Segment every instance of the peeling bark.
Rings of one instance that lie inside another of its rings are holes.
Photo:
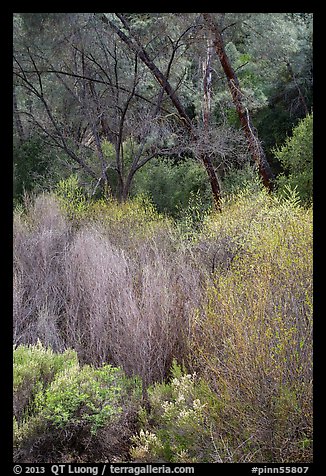
[[[224,42],[220,31],[215,21],[210,13],[202,13],[203,17],[209,29],[213,34],[213,43],[226,77],[231,94],[233,102],[235,106],[245,135],[247,140],[249,150],[253,159],[257,165],[264,184],[269,191],[273,191],[273,184],[274,176],[270,167],[263,149],[251,121],[249,113],[243,102],[243,98],[244,96],[240,88],[239,81],[235,72],[225,51]]]
[[[212,43],[209,38],[207,41],[206,53],[206,57],[203,63],[203,94],[204,92],[203,101],[203,119],[204,127],[207,128],[208,126],[211,109],[211,96],[212,76],[212,72],[211,67],[213,47]]]

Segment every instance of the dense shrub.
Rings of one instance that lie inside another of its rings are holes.
[[[198,163],[190,159],[174,164],[171,161],[162,159],[154,159],[144,166],[135,176],[134,183],[133,193],[138,194],[140,193],[149,195],[153,201],[159,212],[168,214],[174,217],[179,217],[182,211],[186,209],[194,194],[200,195],[203,209],[209,208],[211,201],[211,195],[209,187],[207,183],[207,175],[204,168]]]
[[[18,371],[25,383],[15,397],[16,433],[34,435],[17,453],[17,458],[27,457],[29,451],[34,460],[55,446],[66,458],[76,461],[89,458],[86,448],[98,455],[104,450],[114,458],[137,461],[210,462],[307,462],[312,460],[312,209],[303,208],[296,192],[290,189],[281,196],[270,195],[264,190],[254,191],[250,183],[247,189],[223,199],[223,213],[205,213],[201,222],[189,219],[188,225],[178,226],[157,213],[150,203],[139,199],[120,205],[113,201],[87,202],[81,213],[69,214],[54,195],[43,195],[25,203],[25,209],[16,209],[14,221],[14,341],[16,345],[37,343],[37,338],[46,346],[61,352],[71,348],[77,352],[79,362],[97,368],[77,366],[73,356],[69,368],[62,371],[59,363],[50,365],[46,357],[31,365],[30,373]],[[143,396],[148,406],[140,411],[137,424],[135,411],[122,411],[116,416],[126,430],[123,436],[117,423],[97,429],[108,415],[100,412],[76,414],[75,409],[82,404],[77,388],[85,386],[88,401],[95,407],[102,386],[87,381],[101,382],[101,367],[110,363],[115,367],[121,367],[128,376],[141,375]],[[71,436],[69,451],[57,438],[69,428]],[[91,436],[94,431],[102,437],[103,447]],[[57,415],[64,427],[60,429],[51,416]],[[183,372],[175,362],[170,378],[170,369],[174,359],[183,365]],[[31,415],[25,427],[24,415]],[[132,434],[133,448],[129,453]],[[51,399],[45,389],[51,389]]]
[[[13,380],[14,396],[14,417],[18,422],[22,422],[26,413],[28,413],[34,402],[36,394],[40,392],[51,383],[58,373],[64,369],[77,364],[77,358],[75,352],[67,351],[60,354],[56,354],[50,349],[43,348],[40,342],[35,346],[18,346],[14,351],[14,376]]]
[[[203,270],[194,270],[189,259],[185,258],[187,252],[175,239],[168,223],[159,217],[154,210],[135,202],[119,206],[114,202],[110,203],[99,202],[89,206],[77,228],[65,216],[54,196],[40,196],[28,207],[25,215],[16,215],[14,222],[14,343],[35,344],[38,338],[45,344],[56,350],[63,350],[68,347],[74,348],[83,363],[100,364],[109,361],[124,368],[128,374],[140,374],[146,384],[156,379],[162,379],[170,367],[173,357],[182,357],[186,351],[187,344],[186,337],[193,306],[199,305]]]
[[[286,173],[281,175],[277,179],[279,188],[282,192],[285,186],[296,187],[300,197],[303,201],[309,203],[312,201],[313,185],[313,114],[309,114],[302,120],[299,123],[293,130],[292,136],[287,138],[284,145],[274,150],[275,155],[280,161]]]
[[[90,366],[80,366],[75,352],[67,351],[61,354],[55,354],[52,350],[44,348],[40,343],[36,346],[18,346],[14,351],[14,397],[17,403],[14,414],[14,432],[15,460],[20,461],[32,458],[43,462],[61,457],[71,459],[71,450],[85,461],[95,458],[107,458],[112,451],[106,454],[108,441],[118,438],[123,439],[128,433],[128,429],[121,428],[118,436],[117,429],[126,418],[126,414],[135,413],[141,401],[141,385],[139,380],[126,378],[121,370],[108,365],[96,369]],[[92,455],[87,454],[87,442],[92,442]],[[101,439],[98,438],[98,433],[101,428]],[[71,439],[75,443],[71,448]],[[124,445],[120,443],[120,452]],[[119,457],[119,453],[113,456]],[[104,443],[102,437],[106,438]]]
[[[280,201],[261,194],[258,202],[249,195],[244,194],[225,209],[227,220],[221,215],[207,221],[206,234],[221,241],[221,235],[239,243],[234,247],[227,268],[216,268],[214,285],[209,285],[207,292],[207,303],[195,316],[193,327],[192,367],[204,377],[221,401],[221,407],[218,428],[231,449],[241,445],[242,449],[237,458],[249,453],[254,461],[302,461],[311,459],[312,425],[312,210],[305,211],[292,199]]]

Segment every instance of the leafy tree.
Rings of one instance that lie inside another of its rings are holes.
[[[296,188],[299,195],[304,202],[311,202],[313,189],[313,113],[306,115],[293,130],[292,136],[287,138],[283,146],[274,149],[274,154],[280,161],[285,171],[286,172],[278,177],[278,184],[281,191],[286,187]]]
[[[39,136],[32,136],[21,144],[14,140],[13,154],[14,176],[14,199],[20,199],[25,192],[40,191],[44,188],[44,184],[51,173],[55,160],[54,154],[50,152]]]
[[[189,156],[203,161],[216,201],[221,198],[220,181],[221,165],[228,154],[228,140],[222,145],[226,126],[230,124],[242,140],[242,155],[256,155],[256,144],[261,156],[263,151],[274,172],[279,173],[280,163],[271,151],[312,107],[312,60],[312,14],[280,13],[238,13],[210,14],[213,22],[204,22],[202,13],[128,13],[122,14],[62,13],[14,14],[14,109],[15,137],[20,144],[38,133],[43,141],[56,151],[61,150],[61,179],[75,172],[93,195],[106,195],[108,191],[120,200],[127,200],[135,177],[147,162],[158,156]],[[214,21],[217,27],[222,62],[217,61],[213,45]],[[232,66],[233,72],[227,76],[225,66]],[[252,147],[243,146],[244,134]],[[247,122],[248,117],[256,125],[257,131]],[[253,136],[263,141],[260,146]],[[233,162],[240,163],[233,153]]]

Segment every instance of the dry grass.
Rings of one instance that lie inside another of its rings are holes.
[[[55,350],[62,350],[69,347],[76,349],[82,362],[98,364],[108,361],[122,366],[127,373],[140,375],[146,384],[152,381],[163,379],[170,367],[173,357],[181,359],[185,356],[190,319],[193,308],[199,305],[201,292],[199,284],[201,273],[193,269],[187,261],[184,250],[175,251],[173,244],[160,250],[154,238],[137,237],[125,237],[125,249],[117,247],[112,241],[112,230],[98,220],[93,220],[91,225],[84,224],[74,231],[59,209],[53,197],[39,196],[24,218],[15,217],[15,254],[14,279],[15,290],[14,333],[15,344],[24,343],[34,344],[38,339]]]

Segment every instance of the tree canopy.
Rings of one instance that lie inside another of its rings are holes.
[[[256,167],[266,187],[273,190],[278,175],[286,172],[286,165],[273,150],[282,145],[297,123],[312,111],[312,14],[303,13],[17,13],[13,16],[14,36],[14,167],[15,193],[18,198],[24,191],[42,187],[51,188],[60,180],[76,173],[87,194],[113,195],[120,200],[125,200],[140,188],[134,186],[135,177],[150,160],[168,160],[174,167],[180,162],[197,161],[206,174],[215,204],[219,209],[225,174],[230,169],[240,169],[250,163]]]

